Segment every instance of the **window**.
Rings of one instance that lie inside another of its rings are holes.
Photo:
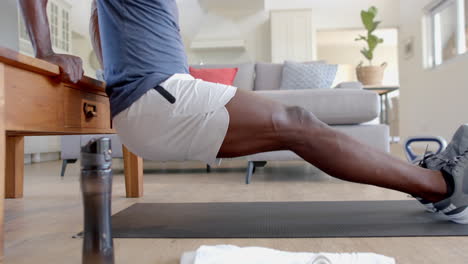
[[[436,0],[429,5],[426,9],[426,14],[425,18],[426,22],[426,51],[426,65],[428,68],[432,68],[441,64],[467,51],[467,17],[468,13],[466,9],[468,6],[468,0]]]
[[[59,47],[58,42],[59,44],[59,34],[58,25],[59,27],[58,18],[58,7],[55,3],[51,2],[48,6],[48,10],[49,22],[50,30],[52,45],[55,47]]]
[[[62,31],[61,48],[64,50],[69,51],[69,33],[70,35],[69,28],[69,12],[65,10],[62,10]]]
[[[19,30],[19,51],[24,54],[31,56],[33,56],[34,53],[33,49],[25,24],[24,20],[20,11],[19,12]]]
[[[19,30],[20,40],[28,41],[30,40],[29,37],[24,21],[22,17],[20,15],[19,24]]]
[[[71,53],[70,11],[70,6],[61,0],[50,0],[47,7],[47,11],[50,29],[51,41],[54,51],[61,53]],[[19,31],[20,47],[20,51],[29,55],[33,55],[33,51],[29,37],[21,12],[19,14]]]

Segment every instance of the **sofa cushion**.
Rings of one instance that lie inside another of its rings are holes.
[[[380,113],[380,102],[378,94],[372,91],[352,89],[315,89],[311,90],[291,90],[269,91],[257,91],[258,94],[289,106],[300,106],[313,113],[322,121],[330,125],[344,125],[359,124],[376,119]]]
[[[237,74],[238,70],[238,68],[233,68],[205,69],[198,69],[191,67],[190,68],[190,73],[194,78],[203,80],[207,82],[220,83],[220,84],[229,85],[233,85],[233,83]]]
[[[354,125],[350,126],[334,126],[333,128],[344,133],[365,144],[386,152],[390,152],[389,139],[389,129],[387,125]],[[267,152],[252,155],[244,157],[249,161],[284,161],[301,160],[303,159],[293,152],[289,151],[276,151],[272,152]]]
[[[190,66],[197,69],[204,69],[211,68],[215,69],[226,68],[238,68],[238,70],[235,80],[234,78],[233,86],[246,90],[252,91],[254,89],[255,69],[255,64],[251,63],[244,63],[242,64],[217,64],[195,65]]]
[[[322,63],[315,63],[307,64],[294,62],[290,61],[286,61],[283,68],[283,76],[280,90],[314,89],[323,88],[331,88],[333,82],[336,76],[337,70],[337,65],[326,64]]]
[[[363,84],[359,82],[353,81],[349,81],[347,82],[343,82],[338,84],[335,88],[338,89],[363,89]]]

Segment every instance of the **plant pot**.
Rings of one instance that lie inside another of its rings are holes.
[[[387,66],[387,63],[384,63],[380,66],[363,66],[359,65],[356,69],[357,79],[364,85],[382,85],[383,78],[384,76],[384,72]]]

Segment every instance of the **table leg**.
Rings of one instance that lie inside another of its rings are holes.
[[[4,83],[5,85],[4,70],[4,64],[0,64],[0,144],[2,145],[0,148],[0,263],[3,263],[4,255],[4,201],[3,196],[4,198],[5,184],[5,145],[4,145],[6,141],[5,136],[5,90]]]
[[[381,124],[385,124],[384,115],[384,101],[383,96],[379,96],[380,100],[380,122]]]
[[[385,95],[385,123],[388,125],[390,125],[389,115],[390,107],[389,97],[388,93],[386,94]]]
[[[5,198],[23,198],[23,190],[24,168],[24,136],[6,136],[6,153],[9,153],[6,157],[5,180]]]
[[[139,157],[131,152],[123,145],[123,152],[125,176],[126,194],[127,198],[137,198],[143,196],[143,159]]]

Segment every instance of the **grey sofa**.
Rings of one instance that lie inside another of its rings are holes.
[[[312,112],[322,121],[350,135],[364,143],[370,145],[387,152],[389,151],[389,130],[387,126],[378,124],[372,125],[366,123],[379,117],[380,111],[379,98],[377,93],[363,90],[361,83],[343,83],[332,89],[288,90],[280,90],[283,68],[283,64],[251,63],[232,65],[192,65],[196,68],[239,68],[233,85],[242,89],[253,91],[261,95],[289,106],[300,106]],[[288,151],[279,151],[277,152],[262,153],[245,157],[248,163],[246,177],[246,183],[250,183],[253,174],[256,168],[263,166],[269,161],[278,161],[301,160],[295,153]],[[78,145],[86,143],[87,137],[83,136],[65,136],[62,141],[62,159],[76,160],[80,154]],[[113,144],[114,152],[114,157],[122,157],[120,142],[117,136],[113,136]],[[74,144],[64,141],[74,141]]]

